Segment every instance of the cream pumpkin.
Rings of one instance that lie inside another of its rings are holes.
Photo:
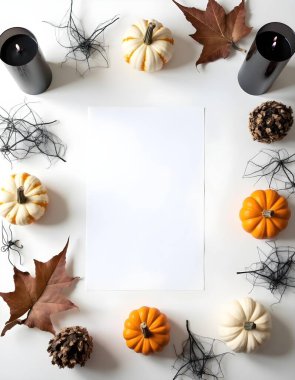
[[[251,352],[255,350],[269,338],[271,331],[271,317],[268,311],[262,305],[251,298],[248,297],[237,300],[235,300],[228,304],[222,315],[219,330],[219,334],[222,340],[235,352]]]
[[[47,191],[38,178],[27,173],[23,173],[19,174],[12,174],[6,184],[0,189],[0,215],[12,224],[23,225],[31,224],[40,218],[44,213],[48,204],[48,198]]]
[[[140,21],[132,25],[128,31],[125,34],[123,38],[122,45],[124,55],[126,62],[130,63],[134,68],[141,71],[154,72],[159,70],[172,58],[174,40],[173,40],[171,31],[156,20],[140,20]]]

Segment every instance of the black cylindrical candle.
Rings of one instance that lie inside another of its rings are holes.
[[[33,95],[42,93],[48,88],[52,80],[52,72],[43,55],[33,34],[25,28],[16,27],[6,30],[0,37],[0,57],[20,87],[25,93]]]
[[[291,28],[284,24],[277,22],[273,22],[265,25],[258,31],[251,47],[248,52],[245,60],[238,74],[238,80],[242,89],[246,92],[253,95],[259,95],[265,93],[271,86],[291,58],[295,51],[295,33]]]

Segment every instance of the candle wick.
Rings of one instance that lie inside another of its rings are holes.
[[[22,50],[18,44],[15,45],[15,46],[18,53],[21,53],[22,51]]]
[[[278,36],[275,36],[273,40],[272,47],[274,49],[276,47],[277,43]]]

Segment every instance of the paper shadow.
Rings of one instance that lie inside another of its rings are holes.
[[[255,354],[259,355],[268,356],[280,356],[289,355],[290,351],[293,346],[293,339],[292,334],[289,328],[280,320],[276,317],[272,316],[272,333],[269,341],[265,342],[265,343]]]
[[[47,188],[48,195],[49,199],[49,202],[48,207],[44,215],[38,222],[38,224],[43,225],[48,225],[59,224],[63,222],[67,219],[69,214],[68,207],[68,206],[64,198],[60,197],[62,196],[56,192],[52,190]]]
[[[49,65],[52,71],[53,79],[52,77],[52,82],[48,90],[47,91],[49,92],[56,89],[60,87],[66,86],[81,79],[81,75],[77,72],[75,68],[65,63],[63,64],[59,63],[55,63],[49,62]]]

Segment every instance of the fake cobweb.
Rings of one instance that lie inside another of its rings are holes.
[[[253,286],[253,288],[257,286],[263,287],[269,290],[280,303],[283,296],[288,288],[295,288],[295,248],[288,246],[277,246],[276,241],[268,241],[267,244],[271,249],[269,253],[264,253],[258,246],[259,261],[254,263],[243,272],[237,272],[237,274],[246,274],[246,278]]]
[[[107,28],[116,22],[120,18],[117,16],[113,17],[113,18],[99,24],[91,34],[87,34],[81,22],[73,15],[73,0],[71,0],[70,7],[59,25],[56,25],[45,20],[45,22],[56,28],[56,39],[59,45],[67,50],[64,60],[62,64],[70,60],[75,62],[76,71],[83,75],[92,68],[97,67],[109,67],[108,51],[108,47],[105,42],[104,37],[104,33]]]
[[[286,149],[273,150],[271,149],[263,149],[261,151],[248,161],[243,177],[244,178],[256,178],[256,183],[260,181],[265,180],[270,188],[279,191],[286,191],[289,196],[295,192],[295,154],[289,154]]]
[[[17,160],[23,160],[34,155],[41,155],[47,158],[51,164],[54,159],[58,159],[65,162],[64,155],[65,155],[66,147],[58,136],[49,130],[48,128],[56,124],[56,120],[47,122],[43,121],[39,115],[33,110],[30,103],[26,102],[15,106],[9,111],[6,110],[0,106],[0,152],[4,158],[10,162]]]
[[[183,343],[182,352],[178,355],[174,366],[177,370],[177,372],[173,378],[173,380],[180,379],[187,377],[193,379],[206,379],[210,380],[215,379],[223,379],[224,377],[221,366],[221,361],[228,352],[217,354],[215,353],[214,348],[217,341],[214,339],[200,336],[192,333],[189,328],[189,322],[186,320],[186,328],[188,335],[187,340]]]

